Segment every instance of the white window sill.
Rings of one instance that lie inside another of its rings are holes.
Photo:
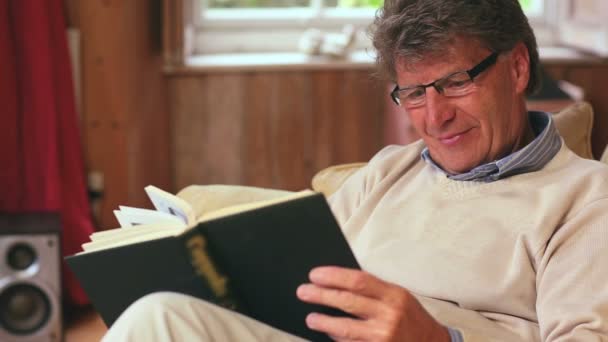
[[[572,62],[578,62],[593,63],[602,62],[604,59],[596,55],[588,53],[583,52],[574,48],[569,47],[557,46],[539,46],[539,52],[540,58],[543,63]]]
[[[366,50],[358,50],[342,58],[326,56],[311,56],[300,52],[244,53],[198,55],[187,58],[185,65],[178,67],[167,67],[165,71],[170,74],[176,74],[198,72],[242,72],[246,71],[315,70],[366,69],[374,68],[374,53]],[[602,62],[602,58],[580,52],[574,49],[563,47],[541,47],[539,51],[541,59],[545,63],[568,62]]]
[[[228,72],[261,71],[300,70],[354,69],[366,69],[373,66],[374,60],[373,53],[362,50],[360,51],[355,51],[344,57],[318,56],[313,56],[297,52],[248,53],[198,55],[187,58],[184,66],[175,68],[166,68],[167,73],[176,73],[197,71],[204,72]]]

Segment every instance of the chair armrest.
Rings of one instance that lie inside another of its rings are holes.
[[[347,178],[366,164],[367,163],[354,163],[331,166],[320,171],[312,178],[312,186],[313,190],[324,193],[327,198],[336,191],[343,183]]]

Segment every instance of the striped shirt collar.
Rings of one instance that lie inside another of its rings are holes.
[[[426,146],[421,154],[422,159],[437,169],[446,174],[448,178],[461,181],[469,181],[492,182],[507,177],[523,173],[536,171],[539,170],[547,164],[561,148],[562,141],[550,113],[530,111],[529,118],[532,129],[536,135],[535,139],[523,148],[501,159],[485,164],[476,167],[466,173],[456,174],[451,174],[445,171],[431,159],[429,150]]]

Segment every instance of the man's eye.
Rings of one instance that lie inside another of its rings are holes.
[[[464,72],[454,74],[447,78],[442,81],[440,85],[443,89],[458,90],[466,87],[472,83],[470,77]]]
[[[470,80],[450,80],[445,83],[444,88],[449,89],[457,89],[465,87],[469,85],[470,84]]]
[[[406,97],[409,100],[413,100],[422,98],[425,94],[425,90],[421,88],[417,88],[419,89],[416,89],[407,94]]]

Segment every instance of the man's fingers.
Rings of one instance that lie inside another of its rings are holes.
[[[378,311],[384,306],[379,306],[377,300],[347,291],[338,289],[321,287],[313,284],[302,284],[297,290],[297,296],[303,301],[322,305],[337,308],[343,311],[364,319],[376,316],[382,313]]]
[[[312,282],[320,286],[346,290],[352,292],[368,297],[379,299],[383,301],[390,301],[393,292],[400,292],[402,289],[381,280],[363,271],[351,269],[332,266],[316,267],[310,272],[309,277]]]

